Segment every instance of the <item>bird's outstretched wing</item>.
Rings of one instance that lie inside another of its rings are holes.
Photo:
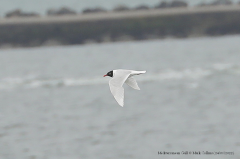
[[[140,89],[136,81],[133,77],[129,77],[125,82],[127,84],[131,87],[137,90],[141,90]]]
[[[111,92],[113,95],[115,99],[118,103],[119,105],[123,107],[124,103],[124,88],[123,87],[119,87],[111,86],[110,84],[110,88]]]
[[[110,90],[118,104],[123,107],[124,103],[124,88],[122,87],[124,83],[127,79],[131,73],[131,71],[123,70],[119,70],[115,72],[114,71],[114,76],[109,82]]]

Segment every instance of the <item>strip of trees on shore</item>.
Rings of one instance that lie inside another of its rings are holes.
[[[125,5],[121,5],[117,6],[110,11],[114,12],[120,12],[134,10],[141,10],[158,9],[162,9],[180,7],[186,7],[190,6],[186,2],[179,0],[174,0],[170,2],[162,1],[153,7],[150,7],[146,5],[140,5],[133,8],[130,8]],[[101,7],[92,8],[88,8],[84,9],[80,12],[78,12],[68,7],[63,7],[59,9],[51,9],[47,10],[46,15],[48,16],[52,16],[71,15],[83,14],[94,13],[108,12],[111,10],[107,10]],[[15,9],[17,10],[9,11],[5,16],[6,18],[17,17],[40,17],[41,15],[35,12],[25,12],[20,9]],[[226,5],[231,5],[234,3],[230,0],[216,0],[210,3],[200,3],[198,6],[197,4],[198,7],[207,6]],[[238,3],[240,6],[240,1]]]
[[[240,20],[239,22],[240,12],[237,5],[230,7],[206,7],[198,8],[199,12],[187,12],[180,15],[181,11],[188,11],[188,9],[182,8],[171,9],[177,11],[175,14],[164,14],[154,15],[150,14],[147,16],[128,16],[135,12],[128,12],[126,15],[119,18],[98,18],[90,20],[89,19],[69,21],[67,20],[72,17],[67,16],[60,18],[56,17],[57,16],[66,15],[73,15],[77,14],[75,11],[62,8],[56,14],[54,10],[48,10],[48,16],[54,16],[54,18],[44,18],[51,20],[47,23],[6,23],[0,26],[0,48],[19,47],[28,47],[56,45],[70,45],[92,43],[96,43],[120,41],[155,39],[162,39],[168,37],[182,38],[202,36],[216,36],[236,34],[240,34]],[[162,2],[158,5],[155,6],[155,9],[160,8],[171,8],[176,6],[173,0],[171,3],[166,3]],[[221,0],[221,4],[219,0],[215,3],[211,3],[211,5],[232,5],[229,0]],[[22,14],[25,16],[41,16],[34,13],[29,15],[18,10]],[[177,7],[187,7],[187,3],[178,3]],[[125,11],[126,9],[119,7],[115,12]],[[50,19],[64,19],[63,21],[55,22]],[[91,10],[85,10],[85,14],[92,13]],[[142,6],[137,9],[149,9],[143,6]],[[146,12],[140,12],[145,14],[155,10],[150,10]],[[207,13],[205,9],[214,10]],[[217,8],[221,10],[215,10],[212,8]],[[200,7],[205,5],[201,3]],[[230,10],[225,10],[226,8],[230,8]],[[103,17],[111,14],[110,13],[103,16]],[[20,19],[20,21],[25,21],[24,19]],[[34,21],[39,19],[30,19]],[[10,22],[15,20],[13,18]],[[161,12],[159,9],[157,12]],[[93,16],[88,17],[94,17],[94,11]]]

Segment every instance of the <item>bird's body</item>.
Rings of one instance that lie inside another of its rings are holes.
[[[137,71],[131,70],[117,69],[119,70],[114,70],[109,72],[103,77],[108,76],[112,77],[112,78],[109,82],[109,84],[110,90],[114,97],[118,103],[119,105],[123,107],[124,103],[124,88],[122,87],[124,83],[128,84],[131,87],[135,89],[140,90],[136,81],[132,76],[136,75],[140,75],[141,74],[146,73],[146,71]]]

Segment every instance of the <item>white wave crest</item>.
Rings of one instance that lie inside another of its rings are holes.
[[[109,79],[109,78],[98,77],[94,78],[45,78],[43,79],[36,76],[28,76],[24,78],[6,78],[0,79],[0,89],[26,88],[53,87],[62,87],[75,86],[94,85],[107,84]],[[141,76],[137,77],[138,79],[137,80],[141,82],[156,81],[172,80],[191,79],[195,80],[217,73],[227,71],[232,72],[230,73],[240,74],[240,66],[236,65],[228,64],[214,64],[212,68],[208,69],[197,68],[180,70],[176,70],[172,69],[162,70],[156,73],[148,73]]]

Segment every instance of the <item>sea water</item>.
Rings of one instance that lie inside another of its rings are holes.
[[[240,158],[240,146],[239,138],[240,132],[239,122],[240,106],[240,66],[239,62],[240,56],[240,36],[190,38],[186,39],[171,39],[82,45],[10,49],[0,50],[0,159],[94,159],[98,158],[107,159],[127,159],[190,158],[195,158],[197,154],[193,155],[162,155],[157,152],[183,152],[187,151],[234,152],[234,155],[207,155],[202,153],[198,158]],[[109,77],[102,77],[109,71],[120,68],[138,70],[146,70],[147,73],[135,77],[141,90],[137,91],[125,85],[125,104],[123,108],[119,106],[110,92],[108,84]]]

